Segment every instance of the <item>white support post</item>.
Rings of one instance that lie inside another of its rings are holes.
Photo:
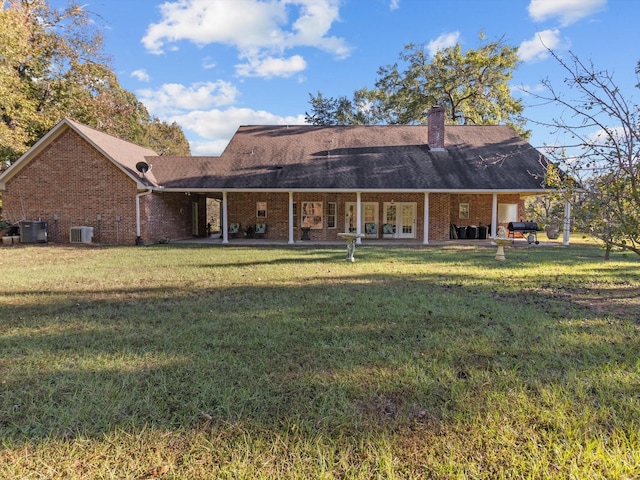
[[[570,219],[571,215],[571,205],[569,201],[565,201],[564,218],[563,241],[563,246],[569,246],[570,236],[570,229],[571,223]]]
[[[429,193],[425,191],[424,196],[424,216],[423,223],[424,221],[423,230],[423,244],[428,245],[429,243],[429,216],[430,218],[429,209]]]
[[[357,192],[356,213],[357,220],[356,225],[356,233],[358,234],[362,234],[361,227],[362,210],[361,199],[361,192]],[[361,244],[361,239],[359,236],[356,241],[357,244]]]
[[[497,227],[498,217],[498,197],[497,193],[493,193],[492,206],[491,228],[490,237],[495,239],[497,235],[497,231],[498,225]]]
[[[225,244],[229,243],[228,234],[228,207],[227,192],[223,190],[222,207],[222,243]]]

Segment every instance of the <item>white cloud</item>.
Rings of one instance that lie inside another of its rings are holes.
[[[428,43],[427,48],[428,51],[431,56],[435,56],[438,51],[450,47],[454,46],[458,41],[460,37],[460,31],[451,32],[442,34],[434,40]]]
[[[146,71],[147,70],[141,69],[137,69],[139,70],[136,70],[131,73],[131,77],[135,78],[140,81],[143,82],[148,82],[150,81],[150,77]]]
[[[202,61],[202,68],[205,69],[212,69],[216,67],[217,65],[215,61],[214,61],[209,57],[204,57]]]
[[[547,89],[543,84],[539,83],[533,86],[526,84],[522,84],[512,85],[509,87],[512,94],[515,95],[527,96],[539,94],[545,91]]]
[[[390,3],[389,7],[391,11],[398,9],[400,6],[400,0],[390,0]]]
[[[304,124],[304,115],[281,117],[265,111],[231,107],[225,110],[214,109],[206,111],[202,110],[192,111],[184,114],[171,117],[167,121],[177,123],[184,129],[196,133],[202,140],[191,142],[192,154],[205,155],[218,155],[222,152],[237,129],[241,125],[289,125]]]
[[[549,56],[549,49],[554,50],[561,48],[567,48],[568,44],[561,43],[560,32],[557,28],[552,30],[546,30],[536,33],[532,39],[524,41],[520,44],[518,51],[519,57],[523,62],[532,62],[542,60]]]
[[[203,141],[189,141],[191,154],[195,156],[219,156],[224,150],[229,143],[229,139],[217,139],[219,140]]]
[[[330,53],[339,58],[347,58],[351,51],[344,39],[327,35],[334,22],[339,21],[339,10],[340,0],[272,0],[267,2],[260,0],[175,0],[163,3],[160,7],[161,20],[149,26],[142,40],[143,45],[151,53],[160,54],[180,41],[186,40],[200,46],[216,43],[230,45],[237,48],[240,58],[253,58],[260,63],[269,58],[281,56],[285,50],[301,46],[317,48]],[[248,69],[254,74],[256,69]]]
[[[161,117],[181,113],[186,110],[198,109],[230,105],[236,102],[239,93],[236,87],[229,82],[218,81],[216,82],[201,82],[187,86],[180,84],[165,84],[159,89],[141,89],[136,92],[138,97],[152,114]]]
[[[607,0],[531,0],[528,9],[529,15],[533,21],[540,22],[553,18],[559,18],[562,26],[566,26],[601,10],[606,6]]]
[[[240,76],[269,78],[276,77],[289,77],[304,70],[307,64],[303,58],[297,54],[287,59],[270,57],[258,60],[252,58],[248,63],[236,65],[236,71]]]

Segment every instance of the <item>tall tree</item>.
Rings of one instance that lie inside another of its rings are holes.
[[[535,95],[546,102],[552,102],[562,107],[560,116],[548,122],[540,122],[562,135],[566,142],[547,147],[547,152],[568,175],[551,177],[564,191],[568,200],[572,201],[581,226],[604,244],[607,258],[612,248],[621,248],[640,254],[640,108],[626,97],[607,71],[596,69],[592,63],[585,63],[572,53],[566,62],[550,50],[552,55],[566,73],[566,90],[556,89],[548,79],[543,81],[545,93]],[[640,73],[640,62],[635,73]]]
[[[402,66],[398,63],[381,67],[378,71],[378,78],[373,89],[359,89],[351,102],[343,96],[338,99],[311,96],[312,111],[306,115],[308,123],[315,123],[319,119],[324,122],[350,123],[354,122],[398,124],[426,124],[428,110],[436,104],[445,108],[446,119],[449,124],[498,124],[503,123],[513,126],[523,137],[530,134],[524,130],[524,121],[521,115],[523,108],[522,103],[511,96],[508,83],[519,63],[516,47],[508,46],[501,40],[485,42],[478,48],[463,52],[460,44],[440,50],[431,58],[424,45],[408,44],[400,55]]]
[[[156,136],[148,133],[149,128],[158,133],[158,119],[152,117],[134,95],[121,87],[109,64],[109,59],[103,52],[103,39],[88,11],[71,1],[65,9],[54,9],[44,0],[9,0],[3,2],[0,11],[0,114],[0,167],[16,159],[62,118],[69,117],[122,138],[153,148],[152,144],[145,143]],[[174,144],[164,141],[163,151],[175,155],[189,155],[188,143],[181,131],[173,131]]]

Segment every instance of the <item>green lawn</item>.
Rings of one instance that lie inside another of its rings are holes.
[[[393,248],[359,246],[354,265],[344,261],[346,249],[336,246],[312,248],[254,248],[171,245],[145,247],[111,247],[17,246],[0,248],[0,478],[234,478],[366,479],[451,478],[637,478],[640,474],[640,257],[616,252],[610,262],[602,262],[602,251],[592,245],[506,248],[507,262],[494,261],[495,247],[468,246]]]

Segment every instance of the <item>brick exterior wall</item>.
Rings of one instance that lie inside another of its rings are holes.
[[[429,198],[429,240],[440,241],[449,239],[451,223],[461,226],[475,225],[475,226],[491,224],[493,194],[460,194],[430,193]],[[228,223],[240,223],[243,231],[249,226],[264,222],[268,227],[264,238],[284,240],[288,239],[288,193],[255,193],[251,192],[239,193],[230,192],[228,196]],[[323,228],[311,230],[310,236],[313,241],[339,240],[338,233],[345,232],[346,203],[358,201],[355,193],[293,193],[293,200],[297,205],[294,235],[294,239],[300,239],[301,206],[303,202],[323,202]],[[384,203],[410,202],[416,204],[416,240],[422,241],[424,228],[424,193],[361,193],[361,202],[371,202],[378,203],[378,238],[382,238],[382,226],[384,222]],[[524,202],[516,193],[507,195],[498,195],[498,203],[517,203],[519,216],[524,215]],[[336,228],[327,228],[327,202],[336,202]],[[267,202],[267,217],[262,219],[257,218],[257,202]],[[459,206],[462,202],[469,204],[469,219],[459,219]]]
[[[172,192],[170,193],[156,193],[143,197],[144,206],[141,205],[141,230],[143,234],[144,243],[152,243],[168,239],[173,240],[190,238],[194,236],[206,236],[206,196]],[[198,219],[196,232],[194,234],[192,219],[195,204],[197,204]]]
[[[8,181],[3,197],[3,216],[9,222],[42,220],[49,222],[49,242],[69,243],[69,230],[74,226],[94,227],[94,243],[131,245],[136,243],[136,196],[145,191],[138,191],[135,182],[72,130],[66,130]],[[140,196],[141,230],[141,242],[147,244],[167,239],[174,240],[207,235],[206,195],[164,192]],[[450,225],[487,225],[491,224],[492,194],[459,194],[431,193],[429,197],[429,240],[438,241],[449,239]],[[257,223],[265,223],[268,227],[264,238],[287,240],[289,230],[288,213],[289,197],[287,192],[279,193],[229,192],[228,198],[228,223],[240,223],[243,230]],[[339,239],[338,234],[345,231],[346,203],[358,201],[356,193],[328,193],[296,192],[292,197],[297,206],[294,236],[296,240],[301,238],[300,224],[302,203],[307,202],[321,202],[323,206],[323,228],[310,231],[311,238],[318,241]],[[415,240],[423,241],[424,193],[365,193],[361,194],[361,202],[373,202],[378,204],[378,238],[382,238],[382,230],[385,202],[410,202],[416,205]],[[516,194],[498,196],[498,203],[517,203],[520,218],[524,218],[524,201]],[[337,206],[335,228],[327,228],[327,205],[331,201]],[[459,206],[462,202],[469,204],[469,219],[459,219]],[[266,218],[257,218],[257,202],[267,202]],[[194,232],[193,217],[197,207],[197,227]]]
[[[86,141],[72,130],[67,130],[54,140],[7,183],[3,198],[3,217],[10,222],[41,220],[49,222],[48,238],[50,242],[69,243],[70,228],[76,226],[94,227],[94,243],[132,245],[136,243],[136,197],[138,193],[136,183],[111,162],[106,159]],[[191,218],[192,198],[182,194],[157,194],[141,197],[141,241],[149,244],[162,238],[183,238],[191,236]],[[196,200],[201,204],[202,225],[205,219],[204,197],[197,196]],[[206,223],[201,229],[201,235],[205,234]]]

